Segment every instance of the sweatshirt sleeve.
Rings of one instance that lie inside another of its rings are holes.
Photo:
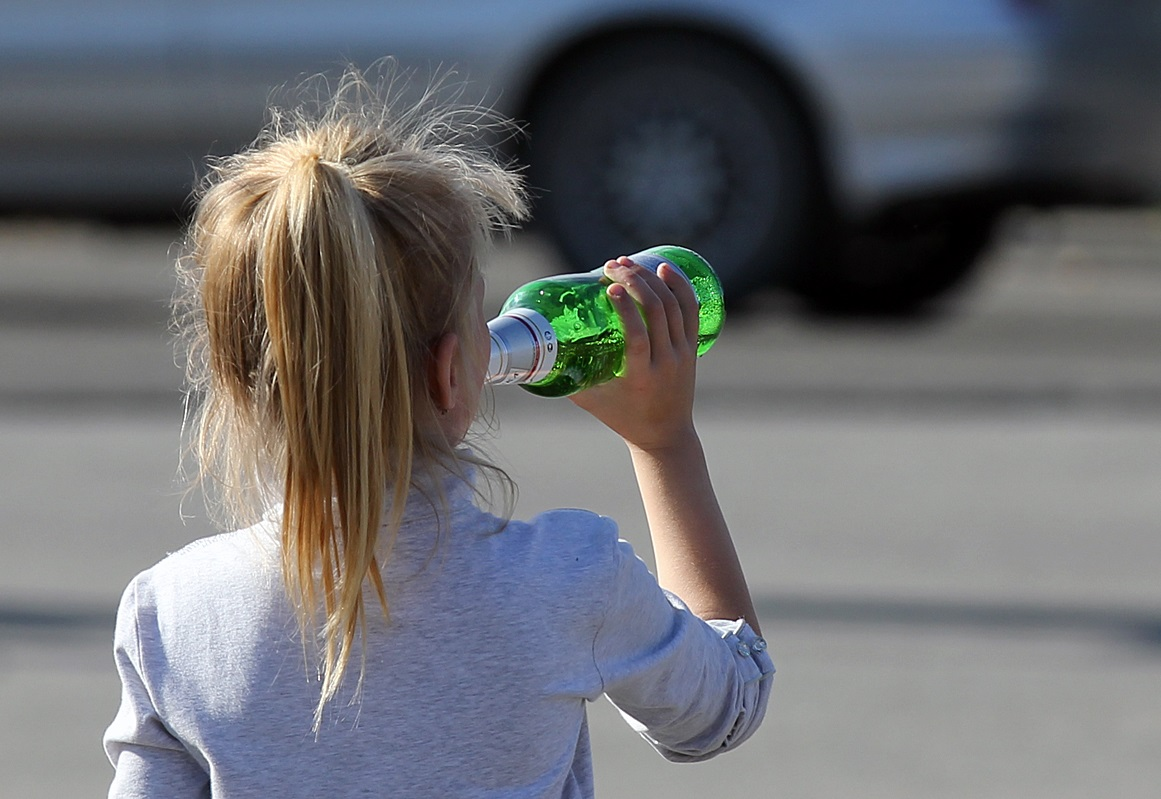
[[[108,794],[111,799],[128,799],[132,797],[172,797],[176,799],[191,797],[210,797],[209,776],[183,744],[170,733],[155,706],[144,669],[140,633],[140,609],[138,605],[138,578],[125,590],[118,613],[114,644],[114,657],[123,688],[120,709],[103,737],[105,750],[116,772]]]
[[[613,578],[604,620],[596,636],[594,655],[605,693],[632,727],[668,760],[683,762],[706,760],[741,744],[758,728],[767,707],[774,669],[764,641],[742,620],[703,620],[692,614],[676,596],[662,590],[651,573],[626,542],[620,541],[615,548]]]

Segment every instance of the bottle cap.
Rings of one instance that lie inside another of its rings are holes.
[[[547,377],[555,363],[558,350],[555,332],[545,317],[535,311],[524,308],[516,308],[502,314],[488,323],[491,342],[487,382],[494,384],[535,383]]]

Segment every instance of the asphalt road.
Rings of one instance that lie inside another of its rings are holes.
[[[725,335],[699,367],[698,423],[779,670],[770,714],[762,730],[735,754],[703,765],[682,768],[661,761],[602,704],[592,710],[598,789],[602,797],[745,795],[765,797],[1154,797],[1161,782],[1161,247],[1161,216],[1155,213],[1068,213],[1014,216],[977,281],[938,314],[906,323],[817,320],[774,294],[728,320]],[[173,231],[12,220],[0,224],[0,679],[2,795],[32,799],[102,795],[110,775],[99,740],[119,701],[108,643],[116,598],[132,574],[210,528],[199,503],[178,478],[181,384],[165,325]],[[583,505],[619,518],[625,535],[646,551],[648,538],[622,446],[571,405],[504,388],[495,395],[495,426],[486,442],[521,485],[520,515],[557,505]],[[539,241],[527,235],[497,249],[490,269],[489,308],[523,279],[560,268]]]

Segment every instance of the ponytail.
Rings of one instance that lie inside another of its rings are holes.
[[[447,112],[392,114],[386,104],[371,114],[367,100],[378,95],[357,72],[349,72],[331,104],[318,117],[278,115],[254,148],[221,162],[207,181],[190,232],[190,253],[183,263],[191,298],[184,321],[191,340],[190,384],[203,395],[192,442],[202,479],[216,483],[231,522],[239,523],[280,499],[282,575],[306,644],[317,635],[321,684],[314,729],[318,730],[326,703],[335,696],[366,625],[364,589],[369,583],[384,614],[389,618],[389,595],[380,568],[402,524],[407,495],[415,485],[417,467],[455,466],[455,443],[440,439],[425,374],[432,343],[450,330],[471,336],[467,318],[478,253],[493,229],[526,212],[518,178],[487,156],[445,138],[455,128]]]
[[[364,612],[362,586],[369,577],[385,613],[389,610],[375,556],[384,486],[395,485],[392,512],[398,518],[410,483],[413,448],[410,404],[410,376],[391,281],[376,273],[372,227],[366,210],[341,169],[308,152],[296,158],[271,197],[260,254],[263,295],[279,411],[285,423],[286,452],[282,538],[283,573],[305,628],[314,622],[314,609],[321,608],[324,640],[322,703],[332,698],[347,665]],[[401,404],[388,415],[384,406],[386,396]],[[383,444],[390,440],[396,460],[393,465]]]

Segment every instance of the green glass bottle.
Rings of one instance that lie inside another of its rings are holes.
[[[493,384],[519,384],[533,394],[550,397],[565,396],[612,379],[623,371],[624,335],[620,319],[605,293],[610,281],[603,275],[603,266],[591,272],[554,276],[533,281],[517,289],[503,305],[500,315],[488,323],[491,339],[491,354],[487,380]],[[725,310],[720,282],[708,262],[692,250],[672,245],[659,245],[630,256],[636,264],[655,270],[664,262],[676,267],[690,280],[699,302],[698,356],[704,354],[717,339],[724,321]]]

